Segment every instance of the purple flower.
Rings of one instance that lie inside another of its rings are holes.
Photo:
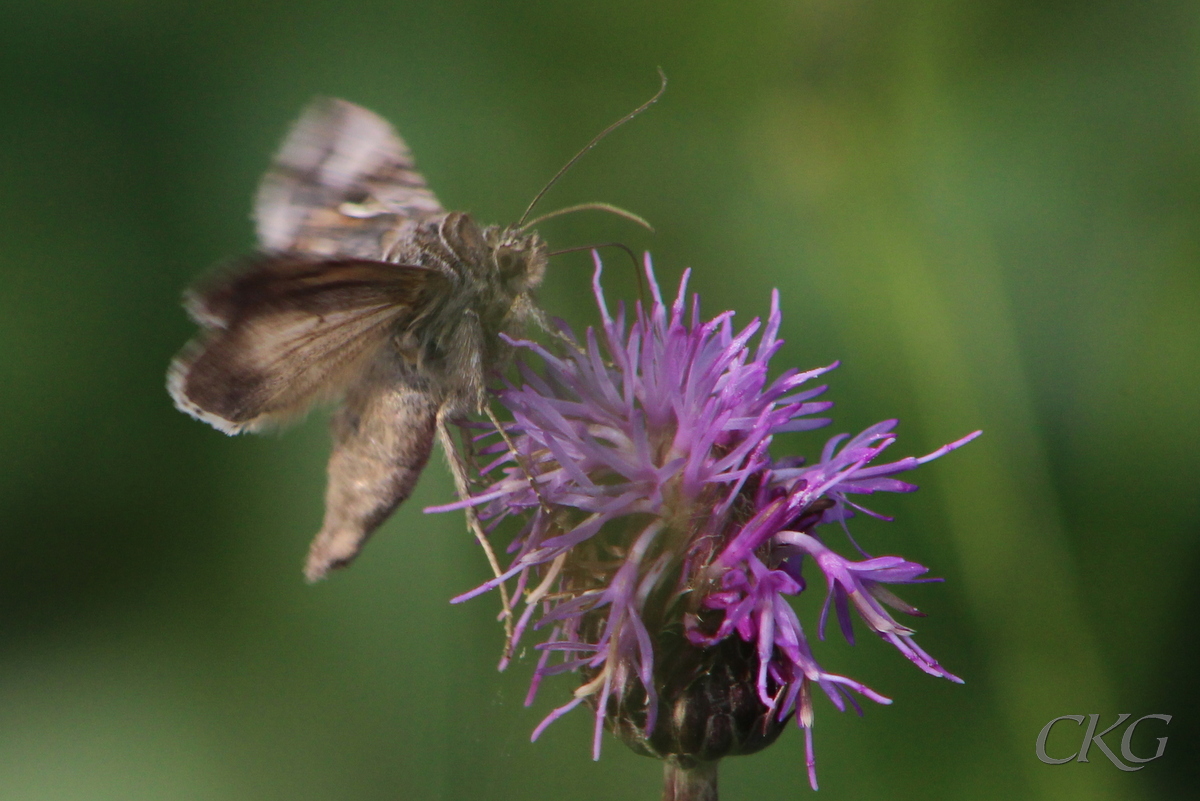
[[[514,580],[519,612],[501,668],[533,629],[541,634],[527,705],[547,676],[575,672],[583,678],[568,703],[554,710],[534,731],[535,739],[550,723],[585,701],[595,709],[594,758],[606,724],[639,752],[691,765],[760,749],[773,741],[791,715],[805,731],[809,782],[816,788],[812,741],[814,684],[842,711],[852,691],[881,704],[891,701],[852,678],[826,671],[817,663],[790,598],[806,594],[805,562],[810,560],[826,584],[819,634],[832,606],[845,638],[852,643],[851,606],[864,624],[927,673],[960,682],[915,643],[913,630],[895,621],[885,607],[919,615],[884,586],[920,582],[927,568],[894,556],[850,560],[834,552],[816,531],[865,511],[850,496],[917,489],[894,477],[961,446],[979,434],[973,433],[924,457],[874,464],[895,438],[895,420],[828,440],[817,462],[773,458],[768,450],[775,433],[805,431],[827,425],[825,387],[810,384],[837,364],[769,379],[768,362],[781,346],[779,294],[773,291],[769,316],[735,332],[730,311],[702,323],[696,297],[686,306],[686,272],[674,303],[664,304],[647,256],[645,268],[654,299],[648,310],[638,304],[629,323],[622,305],[613,317],[603,299],[598,256],[593,286],[602,319],[601,331],[588,328],[582,343],[562,324],[568,347],[559,355],[532,341],[513,342],[529,355],[519,367],[523,384],[502,389],[498,397],[513,417],[502,437],[481,449],[496,458],[479,471],[486,488],[469,499],[430,511],[475,507],[491,536],[509,518],[516,520],[509,567],[502,575],[457,598],[458,603]]]

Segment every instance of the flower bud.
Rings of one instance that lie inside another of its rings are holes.
[[[658,712],[654,728],[647,734],[646,692],[636,680],[610,696],[605,725],[637,753],[689,765],[701,762],[712,762],[727,756],[750,755],[772,744],[787,725],[790,713],[782,719],[760,699],[757,688],[758,660],[753,647],[735,636],[706,649],[692,644],[677,627],[659,634],[655,650],[655,686],[658,690]]]

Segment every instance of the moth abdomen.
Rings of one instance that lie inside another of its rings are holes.
[[[331,423],[335,444],[328,466],[325,516],[321,530],[312,543],[304,572],[310,582],[322,578],[329,570],[350,563],[370,536],[411,493],[431,454],[442,399],[426,379],[405,365],[396,353],[387,348],[379,354],[366,374],[350,390]]]

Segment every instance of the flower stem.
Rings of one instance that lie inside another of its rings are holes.
[[[717,762],[691,762],[686,766],[668,757],[664,762],[664,781],[662,801],[718,801],[718,783]]]

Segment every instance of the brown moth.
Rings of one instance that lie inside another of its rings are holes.
[[[332,423],[334,445],[329,464],[324,525],[312,544],[305,572],[310,581],[353,559],[369,536],[411,492],[430,455],[435,434],[450,420],[482,407],[486,370],[506,360],[508,347],[498,334],[514,333],[538,313],[530,292],[542,282],[548,256],[540,236],[513,228],[480,227],[466,213],[445,211],[416,169],[408,148],[387,122],[371,112],[340,99],[315,101],[295,125],[261,184],[254,209],[260,254],[188,292],[185,307],[204,331],[172,362],[167,386],[178,408],[228,434],[257,431],[294,417],[322,398],[343,396]]]
[[[452,445],[447,423],[484,408],[486,374],[509,360],[511,350],[500,334],[518,335],[528,321],[543,322],[531,293],[543,280],[548,255],[543,240],[526,225],[480,227],[466,213],[445,211],[417,171],[407,146],[384,119],[344,100],[322,99],[312,104],[295,124],[259,187],[254,212],[260,252],[187,292],[184,306],[203,332],[175,358],[168,372],[168,389],[178,409],[228,434],[257,431],[294,418],[320,399],[342,398],[332,421],[333,448],[329,463],[324,522],[310,548],[305,573],[310,582],[353,560],[371,534],[410,495],[439,435],[447,452],[460,495],[466,491],[466,472]],[[565,166],[559,176],[607,133],[654,103],[662,89],[654,98],[601,133]],[[553,212],[538,219],[587,208],[612,211],[642,223],[640,218],[605,204],[593,203]],[[558,176],[529,205],[529,211]]]

